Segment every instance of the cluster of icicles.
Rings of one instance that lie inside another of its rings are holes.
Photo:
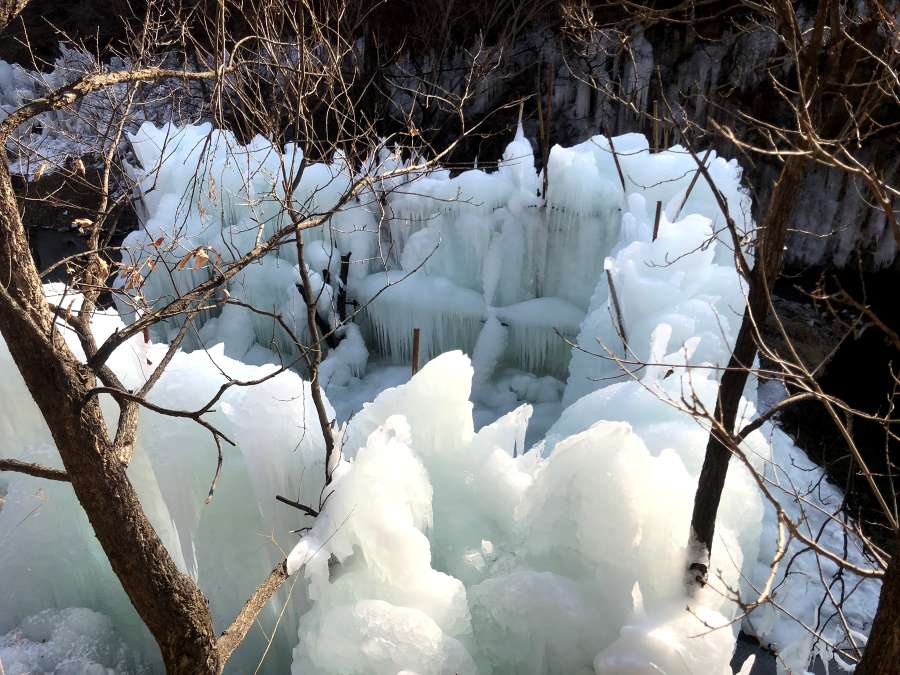
[[[532,147],[520,129],[495,171],[469,170],[454,176],[444,169],[403,173],[404,162],[387,152],[353,169],[342,157],[306,166],[298,182],[291,178],[301,165],[302,151],[292,144],[279,151],[260,137],[241,147],[229,133],[204,126],[160,129],[146,123],[131,139],[140,166],[133,170],[144,186],[142,228],[125,239],[125,260],[144,273],[147,259],[160,259],[155,272],[144,274],[142,294],[159,305],[210,275],[210,268],[177,264],[198,247],[227,261],[242,255],[286,223],[284,185],[296,183],[290,199],[303,216],[328,211],[364,175],[372,177],[323,227],[306,231],[305,261],[323,321],[337,322],[342,259],[350,258],[345,290],[352,307],[365,308],[357,322],[372,357],[408,363],[413,329],[420,329],[421,362],[453,348],[474,354],[476,344],[485,343],[494,358],[475,367],[509,366],[566,379],[571,351],[562,339],[575,340],[586,314],[605,302],[609,282],[603,261],[632,242],[652,239],[656,201],[664,205],[656,229],[663,235],[678,220],[693,240],[698,229],[711,236],[711,223],[722,220],[706,181],[694,181],[696,161],[680,148],[650,154],[645,137],[633,133],[615,139],[615,160],[608,140],[600,135],[572,148],[553,147],[548,164],[547,195],[541,195],[542,176],[535,168]],[[297,335],[306,335],[306,317],[296,285],[299,280],[295,246],[284,246],[230,281],[227,289],[232,297],[283,316]],[[294,357],[295,348],[270,317],[228,307],[200,318],[200,332],[189,338],[187,348],[224,342],[228,355],[244,360],[255,347]],[[727,199],[736,222],[743,224],[749,201],[740,189],[738,164],[711,156],[710,173]],[[365,371],[366,362],[358,348],[336,373],[339,385]],[[174,320],[156,330],[155,338],[165,341],[181,326]],[[733,270],[730,254],[724,246],[714,262],[725,270]],[[701,265],[690,281],[704,283],[708,265]],[[639,320],[633,307],[622,307],[629,323]],[[623,191],[616,159],[626,182]],[[394,171],[390,180],[376,177]]]

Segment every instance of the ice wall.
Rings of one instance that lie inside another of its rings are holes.
[[[304,164],[302,151],[291,144],[281,152],[259,136],[244,147],[228,132],[213,130],[209,125],[159,128],[147,123],[130,139],[140,167],[133,170],[139,180],[143,215],[141,229],[127,236],[122,260],[127,267],[118,282],[133,295],[159,308],[211,276],[220,265],[237,259],[290,223],[285,206],[289,202],[301,218],[312,217],[333,207],[348,192],[354,175],[338,156],[332,164]],[[376,242],[376,230],[370,195],[350,198],[344,209],[331,218],[327,226],[306,231],[305,263],[311,276],[311,293],[319,299],[319,312],[325,321],[334,321],[341,252],[353,250],[349,284],[352,289],[365,277]],[[297,286],[300,281],[296,247],[293,243],[278,248],[228,281],[226,289],[234,299],[250,303],[262,312],[279,314],[301,340],[307,336],[305,307]],[[228,356],[245,359],[252,348],[262,349],[265,355],[249,360],[277,362],[279,354],[288,360],[299,356],[296,348],[273,318],[232,305],[201,315],[196,322],[199,331],[189,334],[184,345],[187,350],[223,342]],[[180,325],[175,319],[153,327],[154,338],[170,340]],[[126,320],[134,318],[134,307],[119,297],[119,311]],[[346,364],[355,375],[366,366],[364,358]]]
[[[625,31],[630,49],[620,49],[621,32],[596,31],[574,55],[556,26],[531,26],[503,44],[479,43],[478,56],[497,65],[479,79],[464,111],[469,125],[497,115],[498,108],[522,95],[521,72],[534,72],[538,62],[549,88],[544,94],[553,114],[544,120],[551,137],[569,143],[604,129],[615,134],[636,130],[666,138],[677,129],[651,122],[660,112],[703,129],[714,129],[716,120],[733,119],[732,131],[740,138],[754,135],[753,122],[741,123],[743,113],[774,96],[767,71],[758,65],[778,56],[780,44],[773,32],[760,26],[744,31],[722,31],[714,41],[697,41],[691,38],[692,25],[675,26],[663,31],[637,25]],[[869,204],[861,182],[845,171],[811,164],[796,195],[784,262],[798,267],[835,265],[846,266],[859,254],[866,267],[880,268],[891,265],[898,253],[897,244],[883,210]],[[472,52],[461,46],[435,54],[403,54],[391,68],[391,99],[401,121],[426,115],[439,128],[452,114],[435,119],[433,109],[422,94],[422,82],[436,83],[443,91],[470,92],[466,76],[472,65]],[[780,160],[757,153],[747,167],[749,184],[754,188],[757,207],[765,208],[781,167]],[[887,181],[896,185],[900,156],[881,153],[879,141],[873,140],[868,147],[857,148],[862,162],[876,164]],[[789,109],[765,110],[767,122],[791,127],[794,121]],[[707,138],[722,152],[734,153],[734,147],[724,135],[711,134]],[[815,14],[801,5],[797,14],[803,31],[811,30]],[[535,139],[543,133],[538,119],[526,120],[526,133]]]
[[[385,151],[356,168],[337,155],[331,163],[303,164],[301,150],[292,145],[279,150],[260,137],[241,147],[230,134],[207,126],[159,129],[146,123],[131,139],[139,165],[134,171],[142,186],[143,228],[126,239],[124,261],[132,267],[121,278],[157,308],[209,277],[219,263],[237,259],[287,223],[288,205],[305,219],[343,204],[324,226],[306,231],[305,260],[323,321],[336,322],[341,256],[350,256],[349,297],[364,309],[360,317],[363,339],[376,356],[402,362],[410,358],[412,328],[421,329],[422,361],[453,348],[493,354],[489,363],[565,378],[571,352],[563,339],[575,340],[586,313],[596,311],[605,300],[604,259],[636,241],[650,244],[655,202],[664,204],[660,241],[653,248],[662,266],[694,245],[704,248],[700,271],[681,282],[691,288],[672,291],[705,303],[721,295],[708,313],[721,315],[724,304],[736,298],[715,274],[733,269],[728,250],[711,242],[724,221],[704,179],[686,195],[697,163],[682,147],[651,154],[644,136],[628,133],[613,142],[626,187],[623,191],[610,140],[599,135],[571,148],[553,147],[547,167],[547,195],[541,195],[543,181],[535,168],[532,147],[520,128],[495,172],[473,169],[454,175],[445,170],[413,171],[410,163]],[[283,316],[297,335],[306,335],[294,245],[280,247],[227,283],[231,297]],[[200,317],[201,331],[186,342],[188,349],[224,341],[229,355],[242,359],[254,345],[287,357],[297,352],[273,318],[231,305]],[[708,166],[739,227],[749,230],[749,200],[740,188],[740,168],[712,154]],[[365,359],[344,363],[347,377],[360,376]],[[175,320],[156,330],[159,339],[169,339],[179,328]],[[632,302],[625,313],[628,321],[660,318],[639,316]],[[644,250],[630,253],[633,264],[646,264]],[[131,309],[120,301],[120,310],[127,318]],[[618,269],[613,269],[615,279],[625,284]]]

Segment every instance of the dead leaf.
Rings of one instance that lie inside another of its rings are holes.
[[[196,270],[200,269],[206,265],[209,261],[209,256],[205,249],[201,247],[194,253],[194,269]]]
[[[81,234],[86,234],[89,227],[93,226],[93,221],[88,218],[78,218],[72,221],[72,225],[78,229]]]
[[[182,258],[177,265],[175,270],[182,270],[188,265],[194,254],[192,250]]]

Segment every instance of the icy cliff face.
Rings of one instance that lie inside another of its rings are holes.
[[[541,82],[553,84],[551,90],[542,93],[551,106],[550,137],[565,144],[576,143],[603,129],[612,134],[639,131],[652,136],[650,114],[667,112],[707,130],[715,123],[724,124],[744,138],[743,123],[736,111],[792,128],[795,122],[786,109],[777,117],[778,96],[767,87],[770,70],[781,68],[781,48],[774,32],[765,28],[736,30],[725,21],[703,26],[636,22],[624,36],[614,31],[597,30],[589,36],[590,43],[572,45],[554,29],[537,29],[519,34],[512,45],[488,46],[478,52],[485,61],[499,63],[483,77],[466,112],[471,123],[480,120],[482,115],[494,114],[497,107],[522,95],[520,72],[536,73],[535,63],[541,64]],[[857,255],[868,268],[888,267],[897,257],[897,244],[882,209],[870,206],[864,183],[846,172],[811,163],[796,196],[785,257],[788,266],[846,266]],[[440,59],[408,55],[393,69],[391,97],[402,116],[430,115],[433,124],[435,110],[422,111],[422,96],[415,97],[421,82],[438,82],[445,91],[462,92],[467,63],[465,51],[451,51]],[[780,161],[756,154],[747,165],[747,184],[754,190],[755,217],[760,221],[780,169]],[[865,161],[878,168],[888,182],[896,185],[900,156],[884,152],[884,137],[856,150]],[[717,134],[708,135],[720,155],[741,156],[737,148]],[[799,3],[800,22],[805,28],[816,14],[810,3]],[[539,138],[538,122],[532,118],[525,129],[532,138]],[[662,140],[669,132],[658,130]]]

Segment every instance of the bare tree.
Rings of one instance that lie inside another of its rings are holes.
[[[762,9],[788,51],[796,76],[791,83],[774,80],[776,89],[793,112],[794,128],[765,128],[771,147],[765,149],[751,146],[724,129],[730,140],[744,150],[770,152],[784,159],[783,168],[768,205],[756,245],[756,264],[747,276],[749,285],[747,306],[730,362],[723,375],[714,414],[715,421],[697,488],[690,534],[700,546],[693,549],[701,558],[688,561],[695,580],[702,584],[707,573],[705,557],[712,547],[715,519],[732,450],[723,436],[734,436],[738,402],[757,353],[762,347],[761,327],[771,309],[771,288],[778,273],[786,233],[792,214],[792,200],[807,162],[814,161],[858,175],[875,199],[876,207],[882,209],[895,237],[900,235],[890,196],[897,190],[851,150],[856,140],[883,131],[884,125],[879,114],[885,105],[896,105],[898,98],[894,22],[877,7],[870,18],[845,17],[837,3],[820,3],[809,35],[805,36],[793,4],[777,1]],[[888,523],[896,533],[897,519],[848,433],[844,433],[856,464],[866,477]],[[836,424],[843,425],[837,411],[793,350],[790,371],[806,373],[805,390],[822,400]],[[889,609],[894,603],[889,596],[881,603]],[[877,634],[884,621],[880,619],[872,629]],[[738,266],[746,273],[746,262]],[[891,583],[884,588],[890,595]],[[733,237],[736,229],[729,223]]]

